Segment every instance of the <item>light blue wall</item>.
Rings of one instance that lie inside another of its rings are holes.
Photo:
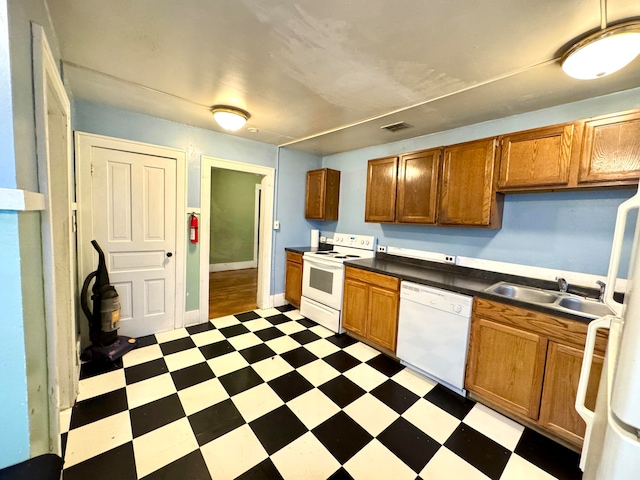
[[[276,234],[276,243],[277,247],[274,251],[275,257],[272,268],[275,278],[274,293],[284,293],[284,277],[286,256],[281,256],[282,251],[285,247],[300,246],[308,246],[310,242],[310,230],[334,225],[336,222],[313,222],[305,219],[306,172],[321,167],[321,157],[296,151],[285,148],[281,148],[279,152],[279,166],[277,174],[277,188],[278,194],[276,206],[275,219],[279,220],[281,228]]]
[[[74,111],[73,126],[74,130],[180,149],[187,152],[188,184],[187,207],[200,207],[200,155],[248,163],[275,168],[277,147],[267,144],[213,131],[132,112],[85,100],[78,99],[74,103]]]
[[[530,265],[602,275],[606,274],[617,206],[635,192],[631,189],[612,189],[592,191],[505,195],[503,227],[499,230],[468,228],[386,225],[364,222],[367,160],[374,158],[456,143],[608,113],[640,107],[640,88],[625,92],[443,132],[395,143],[324,157],[322,166],[341,170],[341,198],[338,223],[333,226],[322,226],[322,233],[330,236],[336,231],[377,236],[379,244]]]
[[[0,468],[26,460],[29,456],[30,451],[27,388],[26,365],[22,304],[22,294],[20,282],[15,280],[20,278],[20,255],[18,225],[18,214],[13,212],[0,211],[0,305],[2,305],[2,321],[0,321],[0,384],[2,391],[2,407],[0,411],[0,423],[2,430],[0,437]]]
[[[284,288],[285,247],[295,245],[307,245],[309,241],[309,230],[314,227],[304,219],[304,205],[306,170],[320,167],[320,157],[283,149],[278,163],[278,150],[275,146],[209,130],[185,125],[84,100],[75,100],[73,129],[81,131],[182,149],[187,152],[188,172],[188,207],[200,207],[200,155],[276,168],[276,197],[274,201],[277,218],[281,220],[281,229],[274,233],[272,281],[271,294],[282,293]],[[199,249],[189,247],[187,262],[187,285],[197,285],[197,257]],[[198,292],[191,289],[187,292],[187,310],[196,309],[198,304]]]

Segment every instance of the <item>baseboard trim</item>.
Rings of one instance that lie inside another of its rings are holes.
[[[250,260],[252,261],[237,262],[227,263],[209,264],[209,272],[216,272],[234,270],[246,269],[253,268],[257,268],[257,260]]]
[[[200,310],[192,310],[190,311],[186,311],[184,317],[184,323],[185,327],[198,324],[203,323],[200,317]]]
[[[280,293],[271,296],[271,303],[273,307],[276,307],[285,305],[288,303],[285,299],[284,297],[284,293]]]

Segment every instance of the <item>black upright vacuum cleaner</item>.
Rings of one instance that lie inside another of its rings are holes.
[[[117,335],[120,317],[120,302],[116,289],[110,283],[104,253],[96,241],[92,240],[92,244],[99,256],[99,261],[97,270],[89,274],[84,281],[81,294],[81,307],[89,322],[91,345],[84,350],[80,358],[85,361],[102,360],[115,361],[134,348],[137,343],[136,339]],[[93,310],[89,309],[87,297],[90,283],[95,278],[92,291]]]

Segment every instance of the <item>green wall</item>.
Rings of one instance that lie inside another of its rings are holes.
[[[211,182],[210,264],[245,262],[254,260],[255,185],[261,183],[262,175],[219,169],[212,169]]]

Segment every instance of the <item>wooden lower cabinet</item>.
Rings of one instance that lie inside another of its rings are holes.
[[[474,303],[466,379],[466,387],[474,396],[516,418],[546,430],[558,438],[565,440],[577,447],[581,447],[585,430],[585,424],[575,410],[575,402],[588,324],[476,297]],[[596,339],[595,352],[587,394],[586,402],[587,408],[594,409],[607,339],[605,334],[599,332]]]
[[[545,373],[539,421],[540,425],[576,444],[582,444],[586,426],[584,422],[575,409],[575,403],[584,350],[550,341],[547,357],[547,365]],[[594,410],[601,372],[604,359],[602,355],[594,354],[589,383],[585,403],[587,408]]]
[[[396,348],[398,317],[400,280],[397,278],[357,269],[352,267],[345,267],[344,293],[342,315],[342,324],[344,328],[365,338],[384,348],[395,352]]]
[[[285,300],[299,309],[302,293],[302,283],[303,265],[302,254],[287,251],[286,254],[285,290]]]
[[[362,336],[366,336],[366,332],[368,305],[368,290],[369,288],[367,284],[350,278],[345,278],[342,317],[342,323],[344,328],[355,333]]]
[[[398,292],[370,285],[368,297],[367,337],[379,345],[395,352],[396,348],[399,300]]]
[[[469,354],[469,370],[467,378],[467,388],[480,394],[515,413],[534,419],[538,418],[547,344],[547,340],[539,335],[514,328],[481,318],[473,322],[470,353]]]

